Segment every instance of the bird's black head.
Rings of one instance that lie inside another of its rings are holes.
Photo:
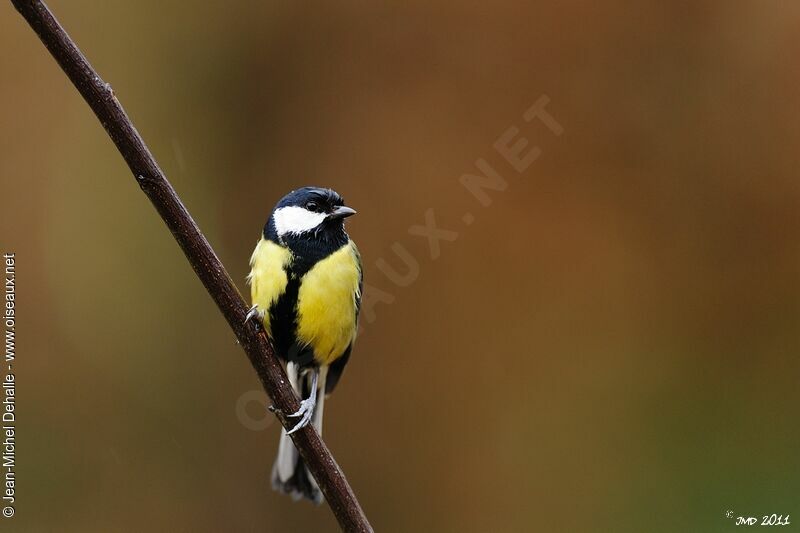
[[[277,203],[264,230],[264,237],[277,243],[288,246],[296,254],[301,256],[310,254],[315,255],[325,252],[330,253],[348,242],[349,238],[344,229],[344,219],[356,213],[356,211],[344,205],[344,200],[339,194],[330,189],[314,187],[304,187],[289,193]]]

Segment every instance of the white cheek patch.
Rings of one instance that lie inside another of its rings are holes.
[[[324,221],[327,215],[324,213],[317,213],[298,206],[289,206],[277,209],[274,213],[274,220],[277,233],[280,236],[290,233],[298,234],[312,230]]]

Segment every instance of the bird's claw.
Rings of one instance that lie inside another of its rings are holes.
[[[308,425],[313,416],[316,402],[314,398],[311,398],[300,401],[300,408],[294,413],[287,416],[290,417],[301,417],[298,422],[291,430],[287,431],[287,435],[291,434]]]
[[[258,305],[253,305],[248,311],[245,318],[244,323],[246,324],[253,319],[259,316]]]

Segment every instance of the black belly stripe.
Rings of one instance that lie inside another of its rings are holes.
[[[349,243],[349,239],[343,229],[339,232],[331,234],[324,232],[301,236],[287,235],[282,242],[272,233],[270,225],[265,230],[265,237],[282,246],[286,246],[292,251],[293,261],[287,268],[288,281],[285,291],[271,307],[269,311],[273,343],[279,357],[285,361],[297,363],[302,367],[314,366],[313,348],[299,344],[296,337],[297,324],[297,303],[301,278],[317,263]]]
[[[314,356],[312,348],[298,343],[296,334],[297,324],[297,303],[300,281],[296,274],[289,272],[286,289],[269,311],[273,343],[279,357],[284,360],[298,364],[302,367],[312,365]]]

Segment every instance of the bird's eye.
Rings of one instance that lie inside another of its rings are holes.
[[[306,209],[313,212],[318,212],[319,210],[319,206],[317,202],[311,201],[306,204]]]

